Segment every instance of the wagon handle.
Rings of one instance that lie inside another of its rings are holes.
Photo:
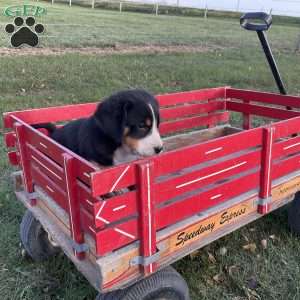
[[[240,19],[240,24],[244,29],[252,31],[267,31],[271,25],[272,23],[272,18],[271,14],[269,15],[263,12],[250,12],[252,13],[247,13],[243,15]]]
[[[275,60],[265,32],[268,30],[272,23],[272,16],[267,14],[263,12],[250,12],[252,13],[247,13],[243,15],[240,19],[240,24],[242,28],[252,31],[256,31],[262,47],[268,62],[274,78],[280,93],[281,94],[286,96],[287,92],[283,82],[280,74]],[[287,106],[286,109],[291,110],[291,107]]]

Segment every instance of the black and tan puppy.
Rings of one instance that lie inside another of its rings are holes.
[[[50,132],[50,137],[84,158],[104,166],[116,165],[120,163],[134,160],[141,157],[153,155],[162,152],[162,141],[158,129],[160,120],[159,115],[159,106],[157,100],[149,93],[144,90],[138,89],[119,91],[112,95],[99,104],[95,112],[91,117],[79,119],[71,122],[57,129],[53,126],[39,125],[33,126],[37,128],[46,127]]]

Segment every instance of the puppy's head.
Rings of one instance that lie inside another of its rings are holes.
[[[119,147],[123,147],[123,150],[129,154],[140,156],[148,156],[153,155],[162,151],[162,141],[158,129],[160,120],[159,113],[159,106],[157,100],[150,94],[143,90],[136,89],[134,90],[128,90],[119,92],[104,100],[98,108],[94,116],[97,121],[97,123],[105,134],[112,139],[115,144]]]

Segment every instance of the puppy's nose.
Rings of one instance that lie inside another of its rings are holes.
[[[156,154],[159,154],[161,151],[162,153],[163,147],[154,147],[154,150]]]

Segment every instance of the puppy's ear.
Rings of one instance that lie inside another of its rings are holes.
[[[94,115],[95,120],[97,125],[106,136],[113,140],[117,145],[121,145],[126,125],[127,115],[128,110],[131,108],[132,104],[130,101],[118,102],[108,101],[106,100],[99,104],[96,111]]]

